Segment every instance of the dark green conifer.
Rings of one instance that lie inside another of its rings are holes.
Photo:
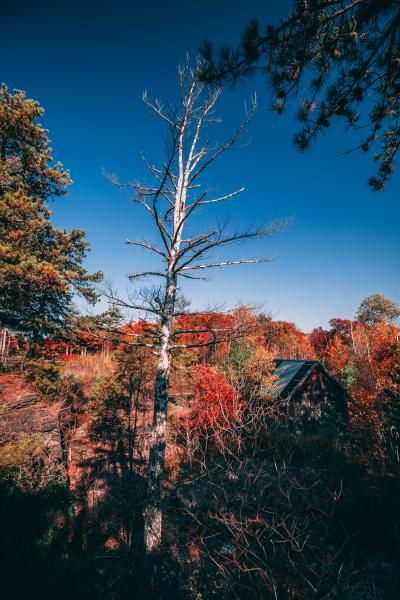
[[[205,61],[198,75],[203,82],[211,83],[225,81],[235,82],[258,72],[263,73],[272,87],[274,96],[272,106],[278,113],[282,113],[293,96],[301,96],[297,117],[303,126],[294,136],[294,143],[302,151],[307,149],[312,141],[337,118],[343,120],[348,127],[361,130],[360,142],[356,147],[365,152],[371,151],[373,158],[379,165],[377,174],[368,181],[373,190],[381,190],[392,175],[400,143],[400,5],[398,0],[294,0],[292,12],[277,25],[261,29],[257,21],[251,21],[244,30],[241,41],[237,48],[223,47],[215,54],[211,42],[205,42],[200,50]]]

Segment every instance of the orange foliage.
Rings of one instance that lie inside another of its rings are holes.
[[[349,345],[344,342],[341,336],[335,334],[331,336],[329,345],[324,355],[325,363],[328,369],[339,379],[343,379],[343,374],[350,361],[350,350]]]
[[[386,323],[378,323],[371,325],[339,319],[331,319],[332,331],[326,332],[329,343],[324,347],[323,343],[318,346],[323,349],[320,356],[332,373],[346,384],[351,394],[351,401],[349,407],[352,431],[361,447],[368,449],[369,454],[379,455],[383,453],[382,441],[384,436],[385,418],[384,413],[386,405],[400,396],[400,332],[397,326]],[[315,349],[321,340],[321,331],[314,331],[313,336],[313,345]]]
[[[267,350],[273,353],[276,357],[298,359],[309,359],[314,358],[314,352],[310,342],[309,336],[298,329],[294,323],[283,321],[274,321],[269,317],[263,318],[262,327],[264,334],[264,340]]]

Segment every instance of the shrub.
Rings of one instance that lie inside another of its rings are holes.
[[[60,370],[58,365],[52,361],[41,358],[35,358],[25,362],[24,369],[24,377],[27,382],[32,384],[33,387],[40,397],[49,400],[54,399],[60,394]]]
[[[221,422],[234,420],[245,406],[236,390],[227,382],[222,374],[217,369],[208,367],[199,367],[198,379],[195,390],[196,394],[197,406],[193,416],[193,424],[201,424],[210,425],[216,422]]]
[[[38,455],[43,447],[43,441],[40,435],[35,433],[24,433],[26,432],[20,434],[17,441],[11,442],[4,445],[0,448],[0,470],[6,470],[21,467],[31,460],[36,455]]]

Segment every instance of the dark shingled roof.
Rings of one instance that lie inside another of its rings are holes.
[[[272,387],[272,397],[286,399],[290,397],[302,382],[306,379],[309,374],[320,361],[314,360],[304,360],[278,359],[275,361],[276,367],[273,374],[278,378],[274,383]]]
[[[329,377],[341,388],[344,394],[348,395],[346,388],[330,373],[326,367],[317,360],[303,360],[281,359],[275,359],[276,367],[273,374],[278,378],[273,384],[270,393],[273,398],[289,399],[306,379],[315,367],[319,366],[325,373]]]

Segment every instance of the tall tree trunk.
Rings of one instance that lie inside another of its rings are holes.
[[[7,352],[7,345],[8,331],[6,328],[2,328],[1,330],[0,328],[0,364],[3,366],[7,365],[6,364]]]
[[[161,104],[151,102],[144,94],[144,102],[152,111],[169,124],[171,135],[171,146],[169,150],[169,158],[161,170],[144,160],[146,165],[157,182],[156,187],[135,186],[137,193],[134,200],[151,214],[162,242],[161,248],[144,241],[128,240],[129,244],[145,248],[163,258],[161,271],[132,274],[133,278],[143,276],[162,276],[165,280],[164,297],[161,306],[156,302],[149,306],[150,313],[158,315],[160,332],[157,327],[157,341],[145,344],[157,350],[158,358],[154,396],[154,408],[148,467],[148,492],[147,503],[144,513],[144,541],[147,557],[156,557],[161,551],[162,519],[161,507],[166,441],[169,378],[172,353],[175,349],[192,346],[173,342],[172,337],[183,335],[182,331],[172,331],[178,277],[198,278],[192,271],[237,264],[264,262],[269,259],[206,262],[204,265],[199,262],[213,250],[236,241],[265,237],[270,234],[270,227],[257,228],[230,234],[225,233],[225,225],[218,225],[190,238],[183,237],[183,231],[196,209],[204,205],[219,203],[231,198],[242,192],[244,187],[225,195],[211,199],[207,197],[207,190],[200,191],[197,177],[223,153],[232,147],[249,121],[255,109],[255,102],[236,132],[226,141],[215,146],[204,139],[200,141],[200,133],[203,126],[214,121],[212,113],[221,90],[208,91],[196,80],[196,71],[186,66],[178,71],[183,103],[177,113],[165,114]],[[130,308],[141,310],[142,306],[129,304]],[[207,333],[209,329],[198,329],[198,333]]]
[[[162,522],[162,486],[165,458],[169,377],[171,361],[170,350],[172,326],[176,292],[176,277],[172,275],[167,278],[163,315],[161,321],[161,343],[155,381],[153,421],[152,425],[148,469],[148,490],[147,503],[144,515],[144,541],[146,554],[151,557],[157,556],[161,548]]]

